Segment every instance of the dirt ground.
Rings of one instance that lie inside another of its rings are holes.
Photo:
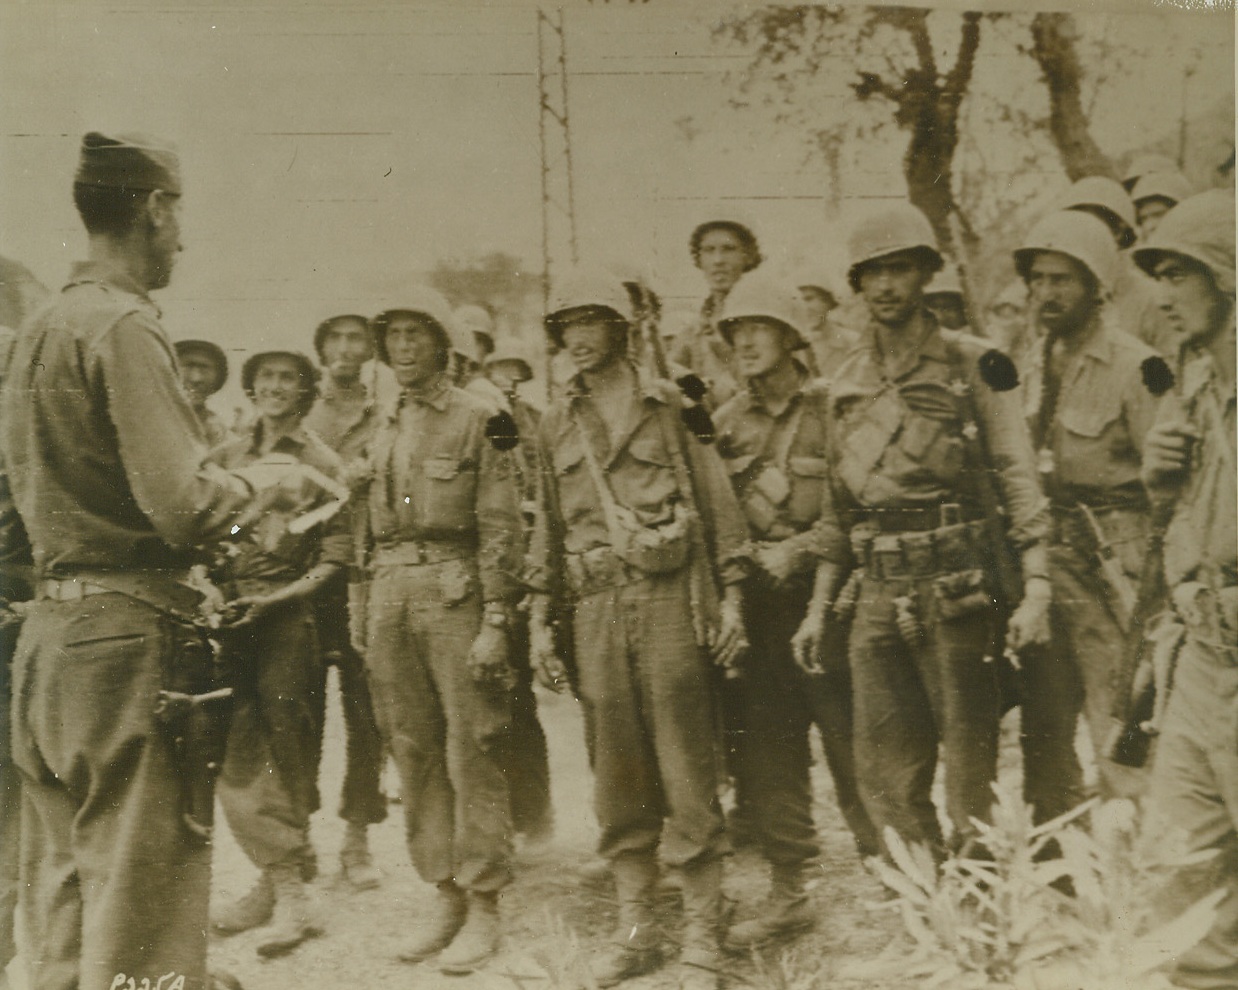
[[[404,851],[401,806],[392,803],[388,820],[370,830],[372,850],[384,880],[380,889],[359,894],[342,889],[336,876],[343,827],[335,812],[343,766],[343,736],[333,673],[321,780],[324,809],[313,818],[312,833],[322,872],[313,886],[326,932],[283,959],[263,962],[255,954],[256,935],[248,933],[228,939],[211,939],[211,963],[236,975],[248,990],[332,987],[405,987],[417,990],[532,990],[589,987],[578,975],[615,925],[615,907],[611,883],[583,879],[581,868],[592,861],[597,828],[591,809],[591,783],[585,756],[579,706],[571,697],[539,693],[542,719],[549,742],[557,835],[545,850],[517,853],[514,882],[500,898],[504,933],[502,951],[483,971],[464,978],[438,974],[431,962],[412,967],[394,959],[406,929],[431,900],[432,888],[418,880]],[[863,869],[838,812],[822,759],[814,768],[822,856],[810,891],[821,917],[815,931],[758,959],[730,958],[730,985],[777,990],[909,990],[912,984],[850,980],[839,974],[848,962],[871,957],[902,936],[897,914],[873,907],[881,902],[881,886]],[[214,897],[233,897],[247,890],[256,873],[232,839],[220,815],[216,847]],[[757,904],[765,891],[765,871],[759,856],[745,849],[729,860],[726,890],[741,912]],[[669,887],[660,899],[672,962],[657,973],[623,984],[631,990],[670,990],[675,986],[673,957],[678,897]]]

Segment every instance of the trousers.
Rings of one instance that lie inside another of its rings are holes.
[[[230,635],[227,648],[235,653],[236,677],[233,716],[217,794],[230,829],[243,851],[260,868],[304,862],[309,858],[308,837],[309,818],[319,807],[316,748],[321,732],[323,671],[311,605],[304,601],[287,602]]]
[[[437,883],[452,879],[466,889],[483,892],[501,889],[510,881],[511,823],[508,788],[503,771],[501,741],[510,728],[511,695],[474,683],[467,665],[468,652],[481,627],[482,611],[475,572],[460,581],[461,560],[430,564],[377,567],[370,589],[367,663],[378,725],[395,763],[400,780],[407,846],[416,871],[425,882]]]
[[[923,844],[944,853],[943,835],[931,794],[940,745],[945,765],[945,812],[954,829],[953,844],[960,844],[974,833],[970,818],[987,819],[993,800],[991,788],[996,772],[1000,701],[995,665],[984,661],[993,634],[994,616],[988,609],[948,618],[943,617],[932,579],[908,578],[882,580],[866,577],[861,583],[851,633],[850,654],[854,704],[857,772],[864,804],[881,835],[890,827],[906,842]],[[909,642],[899,628],[900,598],[908,598],[920,632]]]
[[[14,661],[13,756],[22,776],[21,871],[22,956],[29,965],[29,985],[36,990],[110,990],[117,973],[155,984],[165,974],[184,975],[186,988],[201,990],[205,981],[207,915],[210,880],[210,848],[181,827],[179,774],[171,740],[153,716],[164,665],[201,653],[199,633],[124,595],[108,593],[72,602],[40,601],[33,606],[21,632]]]
[[[823,651],[824,673],[809,677],[795,663],[790,643],[805,615],[811,588],[802,584],[785,590],[771,588],[758,579],[749,579],[744,594],[745,625],[751,646],[742,677],[727,686],[738,695],[736,764],[741,785],[749,800],[749,817],[770,863],[798,864],[819,853],[812,815],[810,728],[817,724],[839,807],[863,857],[879,852],[877,833],[859,795],[853,751],[853,724],[850,674],[846,652],[845,632],[836,625],[829,626],[832,638]]]
[[[11,664],[15,649],[19,626],[14,622],[0,627],[0,973],[15,956],[14,925],[19,883],[19,851],[21,804],[21,785],[20,774],[13,760],[11,744],[12,673]]]
[[[592,741],[595,810],[601,829],[599,853],[610,860],[627,853],[659,851],[663,860],[673,866],[721,854],[727,847],[718,795],[719,759],[710,665],[695,643],[686,570],[647,577],[581,597],[576,605],[574,629],[580,695]]]
[[[510,661],[515,673],[516,683],[512,693],[510,727],[501,744],[501,761],[507,776],[513,831],[528,836],[546,836],[553,827],[553,810],[551,800],[547,741],[537,713],[537,702],[533,689],[534,677],[529,655],[529,627],[527,613],[518,612],[509,627],[511,652]]]
[[[349,618],[347,596],[347,575],[341,571],[314,600],[315,623],[325,667],[334,665],[338,671],[342,715],[345,731],[345,772],[340,794],[338,814],[341,819],[354,824],[369,825],[384,821],[387,815],[387,801],[380,785],[385,754],[375,717],[363,658],[352,647],[349,641]],[[319,736],[315,749],[320,755],[322,742]],[[320,724],[325,722],[325,712],[319,715]]]

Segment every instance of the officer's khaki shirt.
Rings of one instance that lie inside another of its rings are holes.
[[[173,349],[158,321],[159,311],[140,286],[123,273],[90,263],[77,265],[58,299],[26,324],[17,337],[2,405],[4,454],[16,503],[34,546],[35,565],[45,576],[67,575],[83,569],[181,568],[190,562],[192,546],[226,534],[233,516],[249,498],[248,486],[205,463],[205,436],[179,381]]]
[[[1140,475],[1144,439],[1156,416],[1157,401],[1144,384],[1141,364],[1155,352],[1133,336],[1114,330],[1095,316],[1091,326],[1082,331],[1090,336],[1064,368],[1054,414],[1046,445],[1052,470],[1045,482],[1046,492],[1055,504],[1070,505],[1080,501],[1093,506],[1144,503]]]
[[[476,553],[483,600],[508,601],[516,594],[520,553],[520,528],[519,502],[510,455],[496,450],[484,434],[494,409],[475,396],[440,381],[422,393],[404,392],[395,408],[380,417],[370,452],[375,474],[368,490],[368,544],[374,548],[427,541],[456,542]]]
[[[632,511],[643,524],[653,526],[671,521],[675,503],[685,500],[676,476],[668,419],[677,427],[682,398],[673,384],[640,373],[629,416],[613,441],[580,375],[575,377],[564,395],[551,404],[542,419],[539,444],[544,458],[546,510],[539,516],[530,553],[531,584],[546,587],[561,567],[560,553],[576,554],[612,544],[601,499],[585,460],[585,443],[590,444],[616,502]],[[705,525],[722,583],[738,583],[745,575],[746,524],[717,453],[688,434],[684,444],[700,502],[697,508]]]
[[[285,490],[283,499],[269,508],[252,526],[231,541],[235,550],[230,562],[230,576],[237,579],[295,580],[316,564],[327,563],[347,567],[353,560],[350,515],[347,503],[329,519],[301,533],[289,532],[289,524],[311,511],[340,499],[341,489],[331,490],[306,476],[300,480],[295,490]],[[337,481],[343,467],[341,460],[321,439],[306,429],[303,423],[273,444],[268,453],[293,457],[332,481]],[[246,435],[233,438],[211,452],[210,460],[229,470],[239,470],[260,461],[265,455],[261,450],[263,427],[261,420]]]
[[[923,311],[909,332],[923,336],[920,344],[902,365],[888,368],[876,350],[876,325],[869,326],[865,342],[845,361],[831,385],[831,411],[836,431],[831,445],[839,509],[928,508],[954,502],[978,511],[977,481],[967,469],[963,430],[974,432],[991,467],[1008,516],[1010,539],[1021,548],[1044,540],[1048,531],[1047,503],[1040,490],[1029,433],[1024,422],[1019,388],[997,392],[981,378],[978,361],[990,345],[979,338],[941,330],[930,313]]]
[[[761,541],[793,540],[806,565],[815,557],[837,558],[845,538],[838,528],[827,526],[822,517],[823,505],[831,500],[826,408],[828,392],[823,382],[813,382],[803,374],[799,389],[781,412],[775,415],[751,387],[728,401],[714,416],[718,432],[717,445],[747,520],[752,538]],[[779,454],[785,450],[787,455],[779,462]]]

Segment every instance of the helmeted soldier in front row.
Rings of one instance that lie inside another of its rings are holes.
[[[512,674],[508,661],[508,627],[520,561],[519,503],[509,455],[494,448],[485,433],[493,408],[449,382],[452,316],[444,298],[429,288],[417,288],[373,320],[378,356],[391,367],[402,390],[397,408],[380,422],[370,450],[373,470],[360,549],[370,577],[366,661],[378,725],[398,770],[409,853],[420,878],[438,887],[432,909],[418,924],[400,958],[415,963],[439,953],[437,964],[446,973],[468,973],[495,952],[498,939],[498,892],[510,881],[510,813],[499,744],[509,727]]]
[[[300,482],[238,541],[226,566],[227,585],[234,596],[227,607],[235,624],[227,634],[230,650],[239,658],[235,705],[218,796],[238,845],[262,872],[252,890],[239,900],[220,906],[211,919],[215,930],[227,935],[270,923],[257,946],[259,956],[280,956],[321,931],[304,885],[317,869],[309,839],[309,818],[318,808],[318,763],[313,757],[321,729],[324,668],[314,621],[314,598],[352,561],[352,532],[343,506],[349,491],[339,480],[343,466],[333,450],[301,424],[318,394],[318,370],[306,355],[291,351],[265,351],[250,358],[241,370],[241,384],[259,415],[250,431],[211,451],[211,461],[230,470],[261,471],[265,463],[295,463],[304,467]]]
[[[1053,597],[1053,636],[1047,651],[1030,651],[1022,664],[1021,740],[1024,758],[1024,795],[1040,823],[1073,809],[1087,797],[1074,744],[1079,713],[1085,711],[1105,797],[1134,797],[1142,790],[1141,775],[1104,758],[1115,679],[1121,663],[1147,540],[1147,502],[1139,477],[1143,439],[1155,416],[1156,401],[1144,382],[1144,364],[1155,357],[1153,350],[1103,317],[1122,261],[1109,231],[1099,219],[1084,212],[1069,210],[1050,214],[1034,226],[1014,254],[1015,268],[1028,286],[1031,306],[1044,340],[1040,372],[1025,384],[1038,398],[1031,412],[1032,436],[1053,521],[1049,558]]]
[[[843,551],[828,544],[845,539],[839,530],[820,526],[822,501],[830,499],[825,384],[813,384],[803,363],[807,343],[797,326],[793,291],[751,275],[729,295],[718,326],[748,387],[717,411],[718,446],[748,522],[753,568],[744,590],[745,623],[751,644],[741,678],[725,686],[738,695],[736,772],[750,803],[752,828],[772,871],[770,896],[756,917],[730,928],[727,947],[742,949],[812,926],[818,911],[809,905],[804,886],[805,864],[819,853],[811,810],[809,729],[818,725],[839,804],[863,857],[878,854],[878,837],[860,799],[856,784],[852,735],[851,691],[844,632],[826,645],[817,638],[822,626],[815,618],[806,619],[819,562]]]
[[[944,755],[946,809],[958,845],[972,834],[971,818],[987,818],[996,766],[1000,700],[995,665],[986,661],[995,633],[994,590],[986,569],[996,541],[1009,538],[1021,553],[1026,592],[1009,622],[1009,644],[1016,649],[1048,637],[1049,586],[1043,546],[1048,519],[1008,360],[974,338],[942,331],[923,304],[922,291],[942,263],[929,222],[919,210],[904,202],[884,208],[856,226],[850,238],[850,282],[869,308],[868,338],[840,369],[830,389],[831,459],[836,478],[834,503],[823,502],[822,525],[849,529],[853,561],[862,569],[850,640],[857,764],[862,797],[875,825],[942,852],[942,834],[930,795],[940,744]],[[828,601],[852,560],[843,557],[817,583]],[[1009,519],[1009,533],[995,533],[999,506]],[[825,622],[829,610],[815,609]]]
[[[1209,935],[1178,958],[1173,978],[1179,987],[1218,988],[1238,986],[1238,546],[1235,367],[1235,211],[1232,191],[1215,190],[1189,198],[1173,208],[1134,258],[1155,281],[1160,304],[1181,345],[1174,393],[1162,401],[1156,422],[1144,443],[1143,475],[1156,517],[1164,508],[1169,515],[1163,546],[1164,575],[1180,627],[1181,644],[1149,786],[1148,805],[1169,824],[1185,832],[1188,853],[1215,851],[1215,855],[1184,870],[1166,896],[1166,909],[1171,918],[1215,888],[1228,891]]]
[[[599,852],[611,862],[619,900],[619,924],[612,951],[593,966],[599,986],[610,986],[657,966],[661,955],[652,902],[659,857],[681,873],[684,909],[682,986],[713,987],[720,967],[721,879],[726,840],[719,801],[711,662],[731,663],[744,645],[738,584],[743,578],[744,521],[718,456],[683,429],[680,391],[671,383],[646,377],[625,356],[631,320],[628,295],[614,277],[579,273],[557,290],[546,318],[547,333],[579,369],[567,392],[548,409],[541,426],[545,502],[532,547],[532,580],[545,589],[564,581],[574,614],[577,689],[586,713],[595,777],[594,804],[601,831]],[[533,612],[534,662],[552,684],[565,676],[545,624],[545,601],[536,599]],[[715,570],[725,587],[719,608],[716,601]]]

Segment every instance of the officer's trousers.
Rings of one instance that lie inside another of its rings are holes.
[[[671,574],[651,576],[581,597],[576,606],[574,629],[580,696],[592,734],[595,810],[601,829],[599,852],[609,860],[626,853],[660,851],[663,861],[676,866],[725,851],[724,825],[717,793],[719,774],[715,706],[710,686],[710,666],[695,642],[688,590],[687,570]]]
[[[315,746],[321,730],[323,672],[312,612],[308,602],[300,601],[283,604],[232,635],[228,648],[235,652],[235,703],[225,759],[217,793],[232,833],[247,856],[260,868],[307,863],[312,855],[308,843],[309,817],[319,808]]]
[[[381,778],[385,754],[374,714],[363,659],[350,644],[347,593],[347,574],[341,571],[315,599],[314,610],[324,668],[334,665],[339,673],[340,700],[345,732],[345,772],[341,789],[338,816],[351,824],[368,825],[380,823],[387,817],[387,802],[381,788]],[[321,736],[316,749],[321,756]],[[325,712],[319,718],[325,724]]]
[[[798,864],[818,853],[816,830],[813,825],[809,733],[814,722],[819,728],[839,807],[863,857],[878,853],[878,836],[859,796],[854,762],[851,684],[844,633],[836,623],[829,627],[833,635],[822,654],[824,673],[810,677],[795,664],[790,641],[804,619],[811,590],[801,582],[788,590],[774,590],[756,578],[746,584],[744,594],[745,625],[751,648],[743,665],[744,675],[726,686],[738,696],[738,725],[737,766],[740,783],[751,802],[749,812],[766,857],[771,863]]]
[[[891,827],[904,841],[928,845],[939,854],[943,851],[942,832],[931,794],[940,744],[945,765],[945,812],[954,829],[955,846],[973,834],[970,818],[987,819],[994,799],[990,783],[995,779],[1000,707],[995,665],[984,661],[993,631],[993,613],[984,609],[949,619],[942,618],[931,579],[878,580],[867,576],[861,583],[850,641],[857,768],[863,802],[880,833]],[[920,634],[908,642],[898,628],[896,598],[910,595]]]
[[[153,717],[164,663],[201,651],[197,632],[167,619],[147,605],[121,594],[92,595],[76,602],[38,602],[22,629],[14,662],[14,757],[22,774],[22,957],[28,962],[32,990],[110,990],[118,973],[153,986],[165,973],[185,976],[185,987],[198,990],[204,985],[211,848],[187,833],[180,820],[180,778],[170,739]]]
[[[14,922],[18,892],[21,787],[19,772],[13,761],[11,746],[11,665],[19,626],[14,622],[0,628],[0,974],[15,955]]]
[[[420,877],[431,884],[453,879],[462,887],[480,892],[498,890],[510,880],[510,810],[499,745],[510,721],[510,693],[474,683],[467,664],[468,653],[481,627],[482,610],[475,571],[458,559],[433,564],[378,567],[370,588],[367,665],[377,721],[399,773],[408,850]]]
[[[1231,641],[1226,649],[1188,635],[1179,653],[1172,694],[1167,708],[1149,786],[1149,807],[1167,826],[1185,831],[1187,852],[1217,850],[1216,855],[1200,865],[1183,870],[1166,893],[1162,906],[1167,915],[1175,915],[1212,890],[1225,887],[1229,894],[1219,907],[1216,923],[1203,941],[1180,956],[1173,977],[1176,985],[1195,988],[1238,988],[1238,650]]]
[[[1146,784],[1144,772],[1116,764],[1103,756],[1109,730],[1115,679],[1122,663],[1127,640],[1108,603],[1109,593],[1092,562],[1070,546],[1054,545],[1050,552],[1052,638],[1047,648],[1028,650],[1021,659],[1021,742],[1023,754],[1025,801],[1033,806],[1036,823],[1047,821],[1069,810],[1088,798],[1075,746],[1076,731],[1080,712],[1084,714],[1095,753],[1103,798],[1138,797]]]

